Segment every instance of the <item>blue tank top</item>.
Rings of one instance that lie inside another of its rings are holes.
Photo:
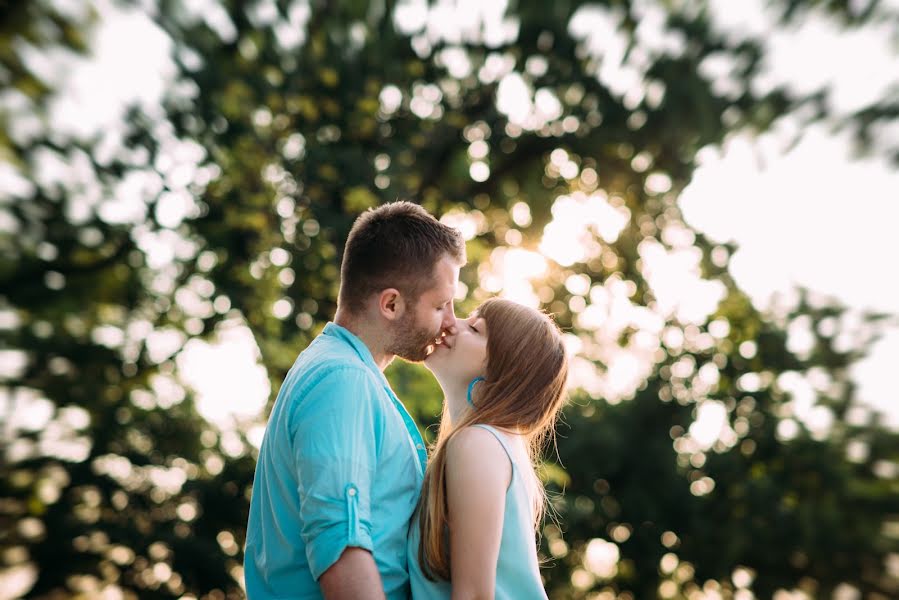
[[[540,576],[534,530],[534,507],[524,474],[528,472],[519,469],[512,451],[503,435],[492,427],[485,425],[475,425],[491,432],[501,444],[511,462],[512,472],[511,481],[506,493],[504,517],[496,574],[495,600],[547,600]],[[418,561],[418,550],[420,542],[419,516],[416,512],[409,529],[408,546],[409,573],[413,600],[448,600],[451,596],[450,582],[442,581],[435,582],[426,578]]]

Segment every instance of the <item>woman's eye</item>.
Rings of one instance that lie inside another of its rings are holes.
[[[473,325],[469,325],[470,329],[476,333],[478,333],[478,331]]]

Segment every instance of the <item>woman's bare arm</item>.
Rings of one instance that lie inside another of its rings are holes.
[[[510,461],[499,441],[488,431],[477,427],[471,427],[457,433],[450,441],[447,450],[446,478],[449,516],[452,600],[489,600],[494,598],[497,563],[503,526],[506,492],[510,483],[512,474]]]

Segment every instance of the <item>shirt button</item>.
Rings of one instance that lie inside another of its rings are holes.
[[[356,489],[352,488],[350,488],[347,493],[350,496],[355,496],[356,494]]]
[[[419,443],[420,444],[416,444],[416,448],[420,450],[424,449],[424,447],[423,445]]]

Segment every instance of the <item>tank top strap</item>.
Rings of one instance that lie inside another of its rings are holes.
[[[507,441],[503,435],[492,426],[484,424],[473,424],[474,427],[478,427],[488,431],[497,439],[502,446],[512,464],[514,469],[516,466],[516,461]]]

